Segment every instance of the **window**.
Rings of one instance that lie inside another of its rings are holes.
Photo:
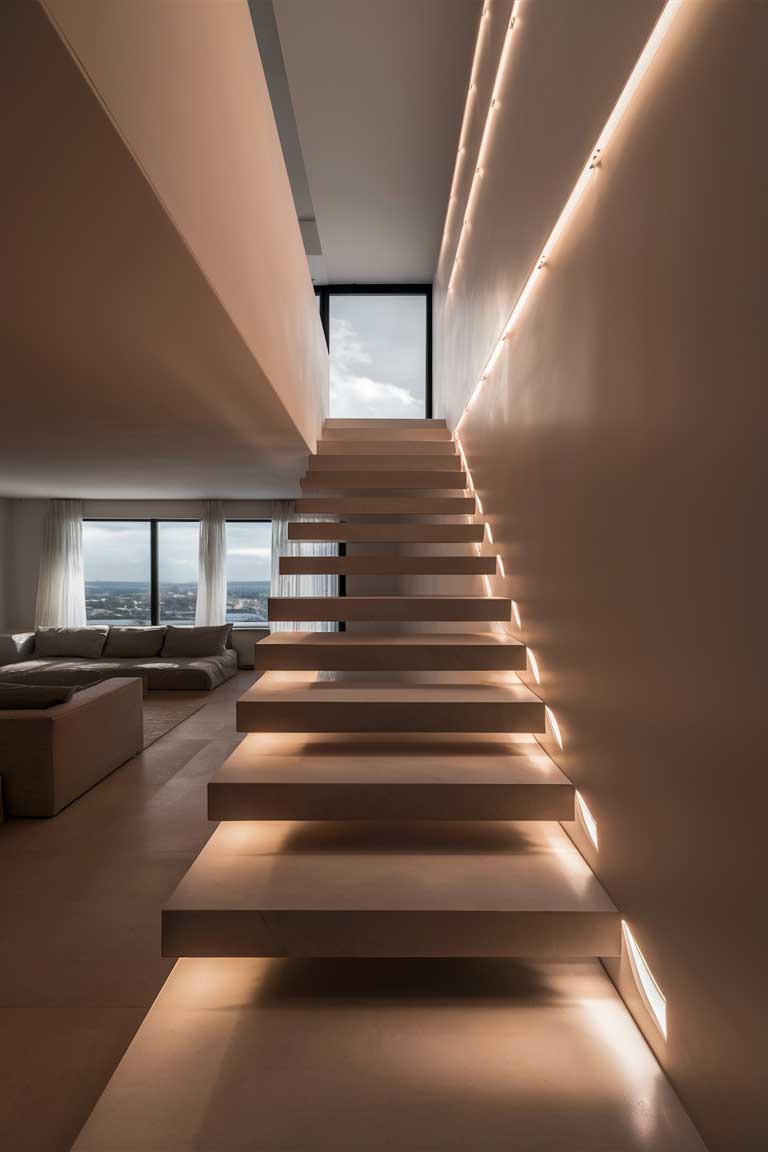
[[[431,414],[431,296],[429,290],[417,287],[412,289],[340,288],[320,289],[328,303],[328,334],[330,357],[330,416],[360,418],[422,418]]]
[[[227,526],[227,550],[226,567],[227,589],[227,621],[233,623],[267,622],[267,602],[270,590],[271,570],[271,521],[228,521]]]
[[[194,624],[196,608],[198,567],[199,521],[157,521],[157,538],[159,623]]]
[[[199,531],[199,521],[147,520],[85,520],[83,526],[83,543],[87,624],[146,625],[152,623],[194,624],[196,607]],[[271,521],[228,521],[226,568],[227,592],[227,621],[235,624],[266,623],[271,574]]]
[[[149,521],[85,521],[83,527],[83,545],[85,580],[86,612],[88,624],[129,625],[148,625],[151,621],[151,525]]]

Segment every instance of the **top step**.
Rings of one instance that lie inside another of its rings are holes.
[[[377,422],[386,426],[371,426],[363,429],[352,427],[329,428],[326,424],[320,439],[325,442],[351,441],[355,442],[366,441],[411,441],[450,442],[452,438],[451,432],[444,426],[423,426],[407,428],[387,427],[385,421]]]
[[[324,429],[382,429],[447,428],[446,421],[442,419],[368,419],[333,418],[324,420]]]

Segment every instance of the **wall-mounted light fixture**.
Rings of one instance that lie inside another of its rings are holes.
[[[598,847],[598,834],[596,821],[580,792],[576,791],[575,795],[576,803],[576,810],[582,825],[587,835],[596,850]]]
[[[646,1007],[663,1036],[667,1040],[667,1018],[666,999],[659,987],[626,921],[622,921],[622,928],[629,958],[634,978]]]
[[[656,24],[589,156],[512,309],[475,385],[457,425],[460,427],[483,382],[488,378],[502,351],[505,342],[515,325],[541,273],[550,261],[552,253],[566,228],[587,185],[602,162],[607,148],[684,0],[667,0]]]
[[[558,722],[551,708],[547,705],[545,708],[545,713],[548,724],[554,736],[556,742],[560,750],[563,751],[563,741]]]

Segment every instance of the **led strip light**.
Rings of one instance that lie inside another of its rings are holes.
[[[448,283],[448,295],[452,293],[455,276],[461,263],[460,253],[464,239],[471,225],[471,215],[476,191],[483,173],[483,162],[494,114],[500,105],[500,93],[503,82],[513,31],[521,0],[514,0],[509,23],[500,54],[497,70],[479,149],[474,173],[468,196],[464,215]],[[488,10],[484,11],[484,18]]]
[[[503,349],[504,343],[513,329],[529,297],[542,270],[550,260],[551,255],[567,226],[596,168],[602,161],[604,153],[684,0],[668,0],[656,24],[588,158],[575,185],[526,281],[486,362],[456,428],[461,425],[480,388],[493,369]]]
[[[438,259],[438,267],[442,257],[444,248],[450,232],[450,221],[454,206],[458,198],[456,190],[463,158],[466,152],[466,136],[470,115],[470,111],[477,88],[476,79],[484,32],[489,27],[490,19],[490,6],[487,2],[482,10],[470,75],[470,81],[465,104],[453,174],[444,227]]]

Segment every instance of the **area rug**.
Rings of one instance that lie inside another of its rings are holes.
[[[210,699],[210,692],[192,697],[184,694],[181,699],[174,699],[158,693],[158,698],[153,699],[154,694],[146,695],[143,702],[143,717],[144,733],[143,748],[146,748],[202,708]]]

